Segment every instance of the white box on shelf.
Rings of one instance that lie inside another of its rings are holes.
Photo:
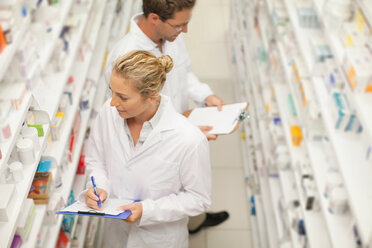
[[[333,60],[328,60],[327,65],[327,72],[325,76],[325,83],[328,93],[332,93],[335,89],[337,91],[341,91],[344,89],[345,85],[345,83],[342,77],[342,75],[340,71],[336,66],[336,62]]]
[[[341,131],[345,131],[349,122],[350,118],[355,114],[352,110],[349,104],[348,98],[347,98],[346,94],[337,92],[335,92],[331,95],[330,99],[331,103],[330,104],[331,114],[334,124],[335,129]]]
[[[64,113],[60,112],[58,112],[55,117],[51,126],[50,127],[51,136],[53,141],[56,141],[60,139],[60,135],[62,123],[64,118]]]
[[[326,41],[322,38],[316,37],[312,37],[310,40],[310,45],[312,49],[312,74],[316,76],[321,76],[325,75],[327,71],[327,67],[325,65],[328,61],[334,57],[330,48]]]
[[[351,48],[346,50],[346,54],[344,66],[350,87],[355,92],[372,92],[372,55],[369,49],[365,47],[361,47],[359,48]]]
[[[28,236],[35,216],[35,212],[36,208],[35,209],[34,201],[31,199],[27,198],[22,208],[17,224],[16,234],[20,236],[22,236],[21,237],[24,243],[28,238]]]
[[[357,22],[347,22],[342,25],[342,29],[341,29],[339,37],[340,37],[341,41],[345,48],[355,48],[362,47],[368,44],[368,36],[364,33],[359,31]]]
[[[14,184],[2,184],[4,185],[0,185],[0,193],[1,197],[0,206],[0,222],[8,222],[13,212],[13,207],[17,199],[17,193],[16,188]]]

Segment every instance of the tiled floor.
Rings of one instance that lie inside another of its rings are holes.
[[[215,141],[210,141],[213,184],[212,202],[211,212],[216,211],[227,210],[231,217],[225,222],[218,226],[206,229],[194,235],[190,236],[190,248],[248,248],[253,247],[252,243],[251,230],[249,219],[248,203],[244,185],[244,176],[240,143],[239,130],[230,135],[221,136]],[[234,86],[232,80],[231,61],[228,54],[227,34],[229,22],[229,14],[230,0],[198,0],[193,12],[193,16],[189,28],[189,33],[184,34],[192,61],[192,67],[194,72],[200,79],[200,80],[209,84],[215,93],[229,103],[235,102]]]

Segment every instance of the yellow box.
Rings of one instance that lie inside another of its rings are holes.
[[[300,146],[301,144],[302,139],[303,135],[302,137],[302,132],[300,127],[295,125],[292,125],[291,127],[292,143],[293,146]]]

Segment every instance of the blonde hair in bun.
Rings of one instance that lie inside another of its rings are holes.
[[[162,56],[158,58],[159,62],[164,69],[165,73],[166,73],[170,72],[173,67],[173,61],[170,56],[166,55],[167,56]]]
[[[155,92],[159,93],[163,87],[166,80],[166,75],[173,67],[173,61],[170,56],[162,56],[157,58],[151,53],[147,51],[136,50],[126,54],[115,61],[113,67],[113,72],[115,72],[122,76],[123,78],[131,80],[133,82],[134,86],[142,96],[145,99],[152,95]]]

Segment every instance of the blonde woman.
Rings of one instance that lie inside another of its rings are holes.
[[[86,160],[88,176],[94,176],[100,198],[104,202],[109,194],[111,198],[120,198],[131,199],[140,201],[129,205],[122,206],[122,210],[129,210],[133,212],[126,221],[106,219],[103,247],[156,247],[167,248],[188,247],[188,231],[187,227],[188,217],[197,215],[205,211],[211,204],[211,180],[208,141],[199,129],[188,122],[186,118],[175,111],[168,97],[159,94],[166,79],[166,75],[174,65],[170,56],[164,56],[157,58],[149,52],[143,51],[133,51],[118,59],[114,64],[110,80],[110,87],[112,91],[112,98],[105,103],[96,120],[91,131],[89,147]],[[98,209],[97,199],[92,188],[85,192],[85,200],[88,206]]]

